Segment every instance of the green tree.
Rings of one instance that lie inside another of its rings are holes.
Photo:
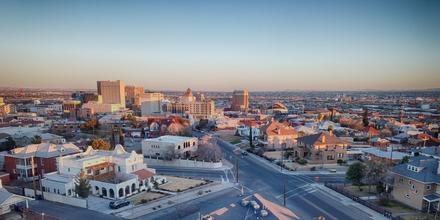
[[[111,144],[107,141],[103,139],[93,139],[89,144],[93,149],[100,150],[111,150]]]
[[[362,122],[363,122],[363,126],[366,127],[369,125],[368,114],[368,108],[365,108],[364,111]]]
[[[35,135],[32,139],[31,143],[34,144],[41,144],[42,142],[42,137],[38,135]]]
[[[75,193],[82,198],[86,198],[89,196],[90,192],[91,186],[88,179],[87,179],[86,175],[82,170],[79,175],[75,178]]]
[[[7,137],[5,142],[2,142],[0,145],[0,151],[8,151],[14,148],[15,148],[16,144],[16,143],[12,137]]]
[[[253,129],[251,125],[250,126],[249,138],[250,148],[253,149],[254,149],[253,140]]]
[[[404,156],[400,162],[400,164],[404,164],[409,162],[410,157],[408,156]]]
[[[349,168],[346,174],[346,179],[352,181],[353,183],[353,185],[361,186],[362,182],[361,182],[365,175],[365,165],[359,162],[358,162],[349,166]]]

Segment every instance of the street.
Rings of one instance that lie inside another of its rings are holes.
[[[328,193],[326,188],[322,187],[315,187],[318,183],[314,180],[319,176],[319,182],[326,181],[334,181],[338,182],[343,180],[341,176],[309,175],[287,175],[278,171],[255,160],[248,156],[243,157],[236,155],[233,151],[235,146],[218,139],[218,144],[225,154],[225,158],[234,164],[238,160],[238,168],[239,183],[243,186],[247,193],[258,193],[264,196],[268,199],[279,204],[283,204],[284,180],[286,184],[286,206],[293,211],[302,219],[312,219],[319,216],[324,216],[328,219],[373,219],[372,213],[368,213],[353,206],[349,203],[342,203],[341,200]],[[381,216],[374,216],[375,219]],[[233,171],[235,173],[235,166]]]

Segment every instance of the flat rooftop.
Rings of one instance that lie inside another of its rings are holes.
[[[144,141],[150,141],[167,142],[182,142],[190,140],[196,138],[194,137],[178,136],[168,135],[167,135],[159,137],[150,139],[144,139]]]

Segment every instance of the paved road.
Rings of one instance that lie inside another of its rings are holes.
[[[246,216],[248,210],[242,207],[238,204],[241,198],[238,190],[229,188],[231,189],[224,190],[192,201],[187,203],[183,204],[167,209],[156,212],[137,218],[139,220],[161,219],[178,220],[176,219],[193,220],[198,218],[199,214],[204,215],[210,213],[214,210],[217,210],[225,207],[229,210],[223,214],[220,219],[244,219]]]
[[[44,213],[47,215],[52,216],[59,219],[68,220],[80,220],[84,219],[103,220],[120,220],[121,218],[86,209],[53,202],[42,200],[35,200],[30,202],[30,207],[31,209],[40,213]]]
[[[372,219],[372,216],[365,212],[348,204],[342,204],[341,200],[329,194],[323,189],[318,187],[314,187],[316,184],[314,175],[287,175],[276,171],[272,168],[248,156],[243,157],[236,155],[233,151],[235,146],[223,141],[219,140],[218,144],[225,153],[225,157],[233,163],[238,160],[239,169],[239,181],[249,193],[258,193],[264,196],[268,199],[279,204],[283,204],[283,192],[284,180],[286,184],[287,197],[286,201],[287,207],[293,211],[303,219],[312,219],[318,216],[324,216],[328,219],[360,220],[365,219]],[[320,181],[326,178],[329,180],[341,181],[341,177],[324,177],[320,174]],[[233,171],[235,173],[235,166]]]

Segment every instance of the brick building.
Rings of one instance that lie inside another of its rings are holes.
[[[10,179],[12,180],[16,179],[26,181],[31,181],[33,177],[32,172],[32,160],[34,164],[34,176],[39,176],[45,173],[53,172],[57,170],[57,157],[73,154],[79,153],[80,151],[78,147],[72,144],[67,144],[57,145],[49,143],[43,143],[41,144],[34,144],[26,146],[27,147],[16,148],[10,151],[5,157],[5,161],[4,163],[6,172],[10,174]]]

